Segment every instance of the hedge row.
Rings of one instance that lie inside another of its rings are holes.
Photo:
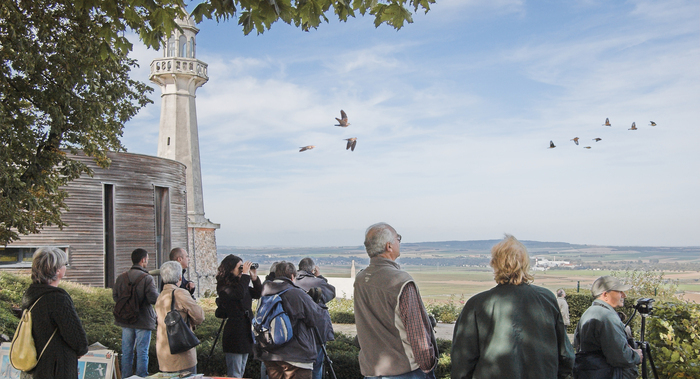
[[[676,302],[657,302],[649,319],[645,338],[651,345],[655,362],[661,378],[700,378],[700,327],[697,322],[700,318],[700,305],[694,303]],[[99,342],[116,352],[121,352],[121,328],[114,326],[112,312],[113,304],[111,290],[84,286],[63,281],[61,287],[68,291],[72,297],[87,334],[89,343]],[[202,343],[197,349],[199,363],[198,372],[208,375],[225,375],[225,359],[219,341],[210,359],[208,355],[222,320],[214,317],[215,304],[213,297],[198,300],[205,311],[205,321],[197,328],[196,333]],[[23,293],[30,283],[30,278],[25,275],[15,275],[0,271],[0,333],[5,340],[10,339],[19,322],[12,312],[12,307],[19,307]],[[336,340],[328,343],[328,351],[338,379],[354,379],[361,378],[357,359],[359,350],[348,336],[336,332]],[[571,326],[567,330],[572,334],[582,313],[590,306],[592,300],[589,291],[578,293],[573,290],[567,290],[567,299],[570,309]],[[334,322],[355,323],[351,300],[335,299],[329,305]],[[440,379],[449,377],[451,363],[449,355],[452,341],[438,340],[440,356],[436,377]],[[461,301],[454,301],[450,304],[427,304],[431,313],[458,315],[461,310]],[[250,357],[244,377],[259,378],[260,363]],[[158,372],[157,361],[155,354],[155,334],[153,332],[150,351],[149,372]],[[636,299],[628,298],[622,310],[628,317],[632,315]],[[640,317],[636,316],[630,325],[639,340]]]

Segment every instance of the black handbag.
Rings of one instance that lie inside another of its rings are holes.
[[[166,328],[169,346],[171,354],[178,354],[189,350],[195,347],[201,343],[197,337],[194,334],[187,323],[182,318],[179,311],[174,309],[175,300],[174,295],[175,290],[173,290],[171,300],[171,311],[166,314],[164,321]]]

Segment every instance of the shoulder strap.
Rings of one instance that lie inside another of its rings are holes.
[[[175,310],[174,309],[175,300],[174,295],[175,290],[173,290],[171,294],[171,311]]]
[[[37,357],[37,362],[39,361],[41,357],[53,338],[56,333],[57,329],[56,327],[53,332],[51,336],[45,345],[40,354],[38,358]],[[35,301],[29,309],[28,311],[30,314],[32,310],[36,304],[40,299],[44,297],[44,295],[42,295]]]

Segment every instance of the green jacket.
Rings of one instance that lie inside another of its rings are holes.
[[[596,299],[591,306],[583,314],[576,328],[574,336],[574,343],[576,347],[577,357],[587,354],[594,354],[601,355],[605,358],[601,368],[590,364],[577,364],[575,371],[575,377],[597,377],[594,372],[599,370],[606,371],[605,363],[610,366],[606,369],[618,369],[622,378],[637,378],[637,366],[641,361],[639,355],[629,346],[623,324],[614,308],[602,300]]]
[[[544,288],[526,284],[518,285],[500,284],[490,290],[477,294],[468,300],[455,325],[451,356],[452,366],[451,379],[478,379],[499,378],[544,379],[564,378],[571,373],[574,361],[574,351],[569,341],[556,298],[552,292]]]

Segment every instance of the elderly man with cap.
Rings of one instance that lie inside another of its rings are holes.
[[[622,306],[626,297],[625,292],[632,287],[624,284],[618,279],[611,276],[604,276],[599,278],[594,282],[591,290],[595,299],[592,304],[581,317],[574,334],[574,346],[577,352],[574,368],[574,379],[610,378],[621,379],[633,379],[638,377],[637,365],[641,363],[643,352],[639,349],[634,349],[629,345],[623,324],[614,308]]]

